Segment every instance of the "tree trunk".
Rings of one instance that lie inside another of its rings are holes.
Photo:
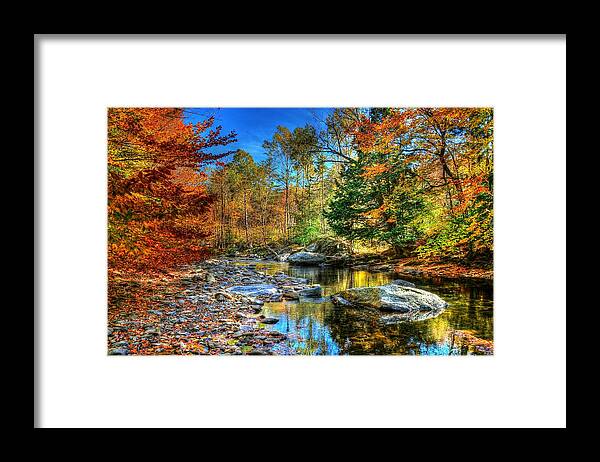
[[[224,185],[222,181],[220,191],[221,199],[220,222],[220,236],[219,238],[220,240],[219,246],[222,250],[225,246],[225,206]]]
[[[245,189],[243,193],[244,213],[244,220],[245,234],[246,244],[250,246],[249,238],[248,223],[247,202],[247,193]]]
[[[325,232],[324,213],[324,176],[325,175],[321,174],[321,181],[320,202],[320,207],[321,211],[320,216],[321,234]]]
[[[456,189],[458,195],[459,203],[463,203],[464,199],[462,187],[458,178],[454,175],[449,167],[445,157],[446,153],[446,145],[445,134],[443,133],[441,138],[442,144],[441,148],[438,154],[439,159],[443,170],[444,176],[444,181],[448,182],[447,181],[446,176],[449,177],[452,183]],[[453,208],[451,204],[451,211]]]
[[[289,180],[290,179],[286,178],[285,185],[285,192],[284,215],[284,226],[285,230],[284,230],[286,238],[289,242]]]

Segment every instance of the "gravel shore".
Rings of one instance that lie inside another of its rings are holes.
[[[112,273],[109,282],[108,355],[163,355],[167,354],[188,355],[244,355],[295,354],[285,345],[286,335],[269,329],[267,325],[278,320],[261,315],[262,306],[265,302],[297,299],[304,294],[311,296],[318,287],[309,285],[306,280],[288,276],[283,273],[268,275],[257,271],[252,263],[241,266],[239,260],[213,259],[184,267],[161,276],[132,278],[120,273]],[[236,289],[245,293],[235,293]]]

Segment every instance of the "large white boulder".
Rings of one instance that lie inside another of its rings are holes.
[[[339,306],[359,307],[396,313],[407,320],[417,320],[430,318],[439,315],[449,304],[433,293],[414,287],[392,283],[386,285],[371,287],[362,287],[346,289],[332,296],[332,302]]]

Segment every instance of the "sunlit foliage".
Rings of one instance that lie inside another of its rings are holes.
[[[162,269],[174,264],[199,258],[206,249],[209,231],[206,225],[206,217],[211,201],[206,189],[204,167],[227,154],[209,154],[206,149],[217,146],[224,146],[234,141],[234,133],[222,135],[220,127],[213,127],[215,121],[211,118],[196,124],[185,124],[183,118],[183,110],[174,108],[110,108],[108,112],[108,249],[109,269]]]

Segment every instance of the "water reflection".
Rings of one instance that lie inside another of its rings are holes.
[[[289,335],[288,346],[300,354],[313,355],[357,355],[366,354],[445,355],[490,354],[480,346],[493,338],[493,292],[491,282],[450,281],[439,278],[430,279],[402,277],[415,283],[418,287],[437,294],[449,303],[448,308],[437,317],[421,321],[397,323],[386,323],[387,318],[380,313],[356,308],[336,307],[327,299],[320,302],[305,297],[298,302],[290,301],[265,304],[264,315],[280,318],[271,328]],[[347,288],[380,285],[385,284],[398,277],[391,273],[372,273],[368,271],[344,268],[288,266],[284,263],[257,263],[256,269],[272,275],[281,271],[295,277],[301,277],[322,285],[325,297]]]

